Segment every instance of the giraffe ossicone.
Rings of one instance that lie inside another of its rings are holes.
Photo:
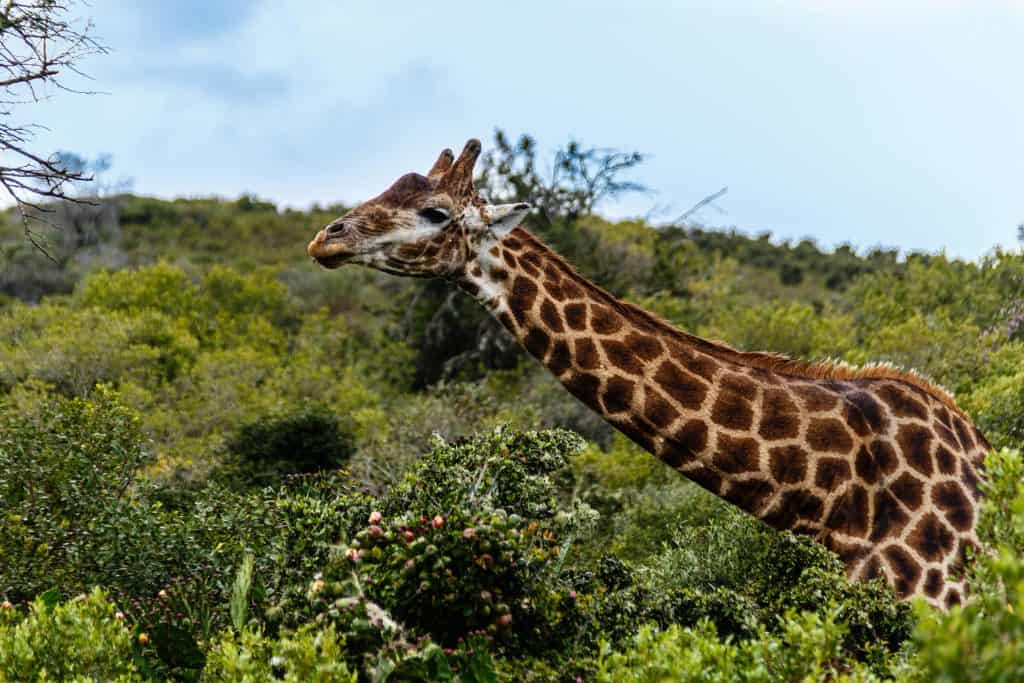
[[[980,476],[989,445],[948,393],[915,374],[883,364],[858,368],[842,364],[797,362],[775,354],[743,352],[687,334],[646,311],[618,299],[586,279],[519,224],[531,209],[528,204],[489,205],[473,188],[471,175],[482,146],[471,139],[457,158],[446,148],[426,175],[404,174],[391,187],[324,227],[308,246],[308,254],[327,269],[355,263],[398,275],[446,278],[476,298],[575,396],[635,442],[696,483],[774,527],[808,535],[840,555],[852,580],[884,577],[903,598],[919,596],[942,608],[958,603],[965,595],[962,565],[966,549],[975,546]]]

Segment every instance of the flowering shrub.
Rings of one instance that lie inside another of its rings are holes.
[[[580,439],[566,432],[515,432],[501,430],[456,444],[438,444],[380,504],[381,511],[371,511],[365,522],[336,553],[310,591],[311,606],[318,619],[330,619],[346,630],[359,625],[365,601],[373,601],[415,634],[426,634],[441,645],[452,647],[480,633],[504,652],[519,652],[560,647],[577,638],[584,620],[571,585],[561,574],[567,549],[575,535],[586,524],[587,510],[557,511],[556,488],[548,475],[565,463],[565,455],[580,447]]]
[[[562,553],[557,533],[514,514],[495,513],[481,516],[460,508],[451,515],[411,521],[399,519],[387,524],[382,519],[359,532],[352,544],[324,572],[325,589],[314,594],[314,607],[323,608],[331,597],[352,594],[344,585],[347,581],[358,582],[360,591],[389,609],[402,622],[426,632],[441,643],[450,646],[473,631],[483,631],[510,647],[547,647],[560,634],[576,632],[573,616],[575,606],[566,586],[560,595],[551,588],[559,584],[554,570]]]

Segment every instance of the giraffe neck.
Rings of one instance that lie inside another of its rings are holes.
[[[777,483],[765,477],[751,475],[758,466],[759,446],[744,430],[752,427],[756,384],[746,373],[761,372],[719,360],[699,348],[699,341],[640,309],[621,301],[576,273],[564,260],[520,227],[504,238],[480,249],[476,261],[470,264],[460,286],[480,301],[574,396],[639,445],[703,487],[760,518],[766,510],[765,503],[779,491]],[[719,431],[708,413],[714,413],[730,427],[729,434]],[[781,526],[788,529],[800,520],[793,519]]]
[[[940,607],[958,603],[965,589],[960,569],[966,547],[975,546],[979,474],[988,443],[948,399],[890,371],[829,376],[829,366],[790,365],[764,354],[746,354],[694,337],[615,297],[578,275],[567,263],[519,227],[502,238],[478,246],[458,284],[478,299],[570,392],[638,444],[698,484],[776,528],[810,535],[840,556],[851,579],[885,578],[903,598],[919,594]]]

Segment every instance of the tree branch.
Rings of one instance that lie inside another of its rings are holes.
[[[682,223],[688,218],[705,206],[706,206],[723,196],[729,191],[727,186],[714,193],[705,197],[690,208],[674,221],[675,224]]]

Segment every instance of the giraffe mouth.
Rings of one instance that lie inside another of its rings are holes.
[[[328,269],[336,269],[357,255],[337,238],[331,239],[325,230],[321,230],[309,244],[307,248],[308,255],[321,266]]]

